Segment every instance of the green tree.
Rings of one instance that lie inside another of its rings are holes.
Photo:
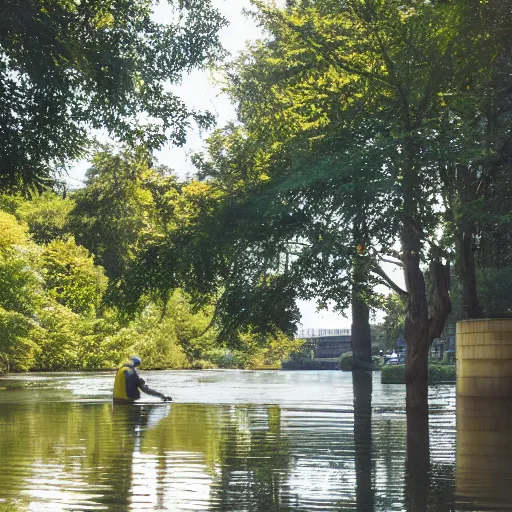
[[[187,358],[183,349],[180,345],[176,333],[176,328],[173,317],[169,315],[162,319],[160,309],[152,303],[141,312],[139,316],[106,340],[106,345],[113,348],[118,347],[117,352],[120,356],[119,360],[114,363],[118,365],[132,353],[140,354],[146,368],[154,368],[158,369],[167,368],[185,368],[189,366]]]
[[[462,295],[463,318],[479,318],[485,313],[478,297],[477,268],[486,260],[490,263],[489,254],[502,253],[500,265],[504,265],[503,256],[507,254],[501,233],[506,233],[510,227],[506,217],[512,207],[507,193],[510,153],[510,88],[512,84],[510,73],[512,63],[510,58],[512,33],[510,28],[512,5],[508,0],[501,2],[462,2],[456,8],[461,16],[461,25],[454,54],[454,69],[458,87],[453,87],[442,96],[444,111],[440,127],[441,141],[441,178],[444,199],[447,210],[448,231],[456,248],[455,271],[460,282]],[[475,258],[480,241],[485,249]],[[485,315],[495,316],[492,311],[486,310]]]
[[[102,268],[94,265],[93,258],[86,249],[75,244],[74,238],[64,241],[56,240],[46,246],[41,255],[41,263],[44,269],[44,275],[45,287],[49,295],[74,312],[83,314],[94,313],[98,309],[108,282]]]
[[[19,223],[13,215],[0,211],[0,306],[6,310],[16,312],[29,317],[33,316],[42,300],[42,278],[39,271],[38,258],[38,250],[30,241],[26,226]]]
[[[436,235],[443,226],[445,212],[440,204],[442,176],[447,163],[457,165],[446,139],[446,119],[450,119],[447,96],[454,105],[464,99],[468,80],[455,63],[457,56],[471,51],[471,44],[487,34],[479,24],[471,40],[460,35],[466,28],[472,12],[465,2],[458,4],[407,1],[361,2],[354,0],[339,4],[326,1],[292,2],[284,10],[258,3],[257,18],[271,35],[266,41],[255,44],[229,71],[227,87],[237,105],[238,117],[245,129],[244,145],[258,146],[257,175],[267,178],[255,187],[248,172],[207,164],[207,172],[230,173],[228,184],[237,176],[252,184],[247,203],[259,206],[258,215],[245,213],[245,219],[253,228],[248,259],[257,251],[261,255],[254,276],[273,259],[283,232],[290,226],[302,225],[301,232],[293,231],[296,246],[306,241],[305,247],[289,264],[316,283],[319,294],[343,305],[348,295],[342,286],[330,287],[326,283],[339,281],[342,274],[348,284],[356,245],[368,272],[408,298],[405,332],[407,344],[407,407],[425,406],[427,401],[427,359],[430,342],[440,334],[450,310],[448,254]],[[403,266],[406,290],[399,290],[375,264],[384,256]],[[492,68],[492,52],[482,52],[479,67],[464,67],[474,81],[482,82]],[[467,147],[480,142],[481,134],[469,128],[456,137]],[[493,49],[503,51],[499,37]],[[236,229],[242,245],[247,242]],[[239,265],[243,274],[250,266]],[[355,235],[353,229],[361,227],[363,231]],[[402,248],[395,252],[395,242]]]
[[[38,307],[42,301],[42,278],[39,272],[35,269],[27,255],[22,253],[0,254],[0,306],[9,311],[14,311],[29,317],[33,316]],[[31,249],[24,249],[28,251]]]
[[[68,197],[64,199],[51,191],[47,191],[41,194],[35,194],[28,200],[23,201],[16,210],[16,216],[28,225],[30,235],[36,244],[48,244],[54,240],[66,238],[69,234],[67,227],[69,213],[72,209],[74,205],[73,201]]]
[[[92,166],[87,172],[87,186],[73,194],[75,206],[70,215],[69,228],[75,235],[77,243],[87,248],[94,255],[96,263],[103,267],[109,279],[109,287],[107,297],[110,302],[121,304],[126,308],[135,306],[139,295],[127,296],[134,288],[125,285],[127,279],[137,282],[136,270],[129,270],[140,245],[160,232],[168,229],[167,214],[157,214],[165,210],[172,210],[172,203],[168,209],[166,204],[171,203],[176,185],[176,181],[167,168],[151,168],[146,152],[125,150],[115,155],[110,148],[105,148],[93,157]]]
[[[383,325],[384,333],[388,348],[394,348],[398,339],[404,339],[405,333],[406,302],[404,297],[397,294],[391,294],[384,298],[383,307],[385,315]]]
[[[4,253],[9,250],[18,245],[26,245],[29,239],[26,226],[24,226],[18,222],[15,216],[9,213],[0,210],[0,251]]]
[[[160,147],[167,141],[182,145],[191,120],[207,127],[213,120],[211,114],[198,112],[187,107],[166,85],[179,83],[184,72],[204,67],[222,55],[217,31],[226,23],[210,0],[168,1],[172,20],[166,25],[154,19],[153,10],[158,2],[142,0],[97,0],[82,2],[31,0],[21,4],[16,0],[2,1],[0,21],[0,98],[3,133],[0,155],[1,167],[0,189],[31,185],[44,186],[58,168],[83,155],[90,137],[90,129],[105,129],[112,137],[132,143],[142,143],[154,148]]]
[[[7,311],[0,305],[0,373],[11,371],[25,371],[30,369],[33,365],[34,361],[34,357],[38,350],[37,345],[32,341],[31,336],[33,329],[37,327],[34,321],[18,312],[12,311]]]
[[[77,370],[82,368],[81,362],[78,357],[78,349],[82,340],[78,327],[81,321],[80,316],[61,304],[54,302],[47,302],[38,314],[38,328],[31,333],[31,339],[39,349],[32,367],[41,371]]]

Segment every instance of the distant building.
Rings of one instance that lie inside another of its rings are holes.
[[[314,352],[314,358],[320,359],[337,358],[343,353],[351,351],[351,333],[350,329],[303,329],[296,337],[306,339],[311,345]]]
[[[308,329],[303,329],[298,333],[297,338],[305,339],[322,337],[329,336],[351,336],[351,329],[318,329],[306,328]]]

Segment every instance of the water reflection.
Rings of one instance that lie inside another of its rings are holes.
[[[426,512],[428,500],[430,479],[430,456],[429,433],[429,422],[428,407],[411,409],[407,411],[407,441],[406,464],[406,493],[408,505],[409,512]]]
[[[457,401],[457,473],[456,484],[458,499],[464,506],[464,510],[510,510],[512,501],[512,400],[498,397],[478,397],[458,396]]]
[[[296,383],[303,377],[273,374],[261,377],[260,393],[265,393],[265,381],[271,393],[280,382],[283,403],[265,404],[234,403],[230,404],[195,403],[151,404],[140,406],[113,406],[106,402],[60,402],[6,401],[0,405],[0,511],[22,510],[51,511],[78,509],[117,511],[141,510],[282,511],[292,510],[403,511],[448,511],[454,491],[454,430],[453,387],[437,388],[432,399],[435,408],[430,421],[430,462],[428,429],[415,424],[412,417],[407,422],[403,405],[405,392],[401,386],[381,386],[377,376],[367,373],[316,375],[310,371],[299,388],[304,394],[312,381],[310,395],[298,396]],[[215,374],[215,386],[224,377],[220,387],[227,393],[233,373]],[[328,399],[312,406],[317,393]],[[256,376],[249,374],[250,386],[254,385]],[[244,378],[236,373],[236,383]]]
[[[370,512],[374,510],[374,492],[372,484],[373,463],[372,450],[372,372],[354,371],[352,372],[354,401],[354,435],[355,457],[356,485],[356,498],[357,510],[361,512]]]

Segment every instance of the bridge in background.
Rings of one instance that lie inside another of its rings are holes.
[[[306,339],[311,345],[314,352],[314,358],[319,359],[324,359],[337,358],[343,353],[351,351],[351,333],[350,329],[304,329],[298,333],[297,338]]]

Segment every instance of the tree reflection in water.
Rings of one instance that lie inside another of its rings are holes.
[[[0,408],[0,497],[6,500],[8,510],[49,510],[49,503],[80,510],[100,508],[111,512],[133,510],[199,510],[240,511],[334,510],[386,512],[396,510],[439,512],[453,510],[453,452],[442,454],[439,439],[452,445],[452,411],[443,405],[433,413],[430,447],[427,418],[414,414],[404,415],[401,387],[381,389],[377,374],[372,390],[372,374],[360,372],[344,376],[334,371],[327,376],[335,386],[331,402],[311,401],[293,405],[180,403],[114,407],[106,402],[2,404]],[[405,447],[407,451],[407,476],[404,490]],[[327,380],[322,373],[314,378]],[[351,386],[353,390],[353,410],[351,406]],[[308,373],[308,382],[315,382]]]
[[[290,468],[290,458],[289,442],[281,433],[281,411],[279,406],[268,406],[267,411],[266,425],[260,423],[260,428],[249,428],[250,418],[242,419],[243,416],[250,415],[251,411],[246,408],[237,408],[232,420],[224,429],[222,438],[221,461],[222,472],[217,492],[218,510],[260,510],[265,511],[284,510],[292,510],[289,495],[286,491]]]
[[[406,473],[405,481],[407,512],[450,512],[454,510],[454,501],[453,496],[455,485],[453,464],[431,461],[429,418],[428,407],[411,409],[407,411]]]
[[[406,495],[409,512],[426,512],[427,510],[430,476],[430,457],[429,434],[429,425],[428,406],[416,408],[407,410],[406,473]]]
[[[352,373],[354,400],[354,436],[355,458],[356,484],[356,498],[357,510],[360,512],[373,512],[374,508],[374,492],[372,484],[373,465],[372,454],[372,381],[373,377],[371,372],[359,371],[353,371]]]

